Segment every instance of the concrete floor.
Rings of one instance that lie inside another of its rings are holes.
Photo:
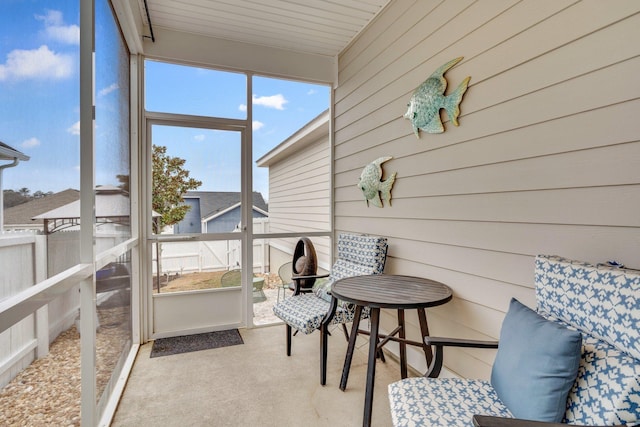
[[[275,326],[240,330],[244,344],[228,347],[150,359],[151,342],[141,347],[124,393],[112,423],[113,427],[140,426],[280,426],[324,426],[345,427],[362,425],[367,352],[368,346],[366,336],[359,336],[346,391],[342,392],[339,385],[347,344],[341,329],[334,329],[329,340],[329,352],[326,387],[319,384],[319,333],[293,336],[292,356],[287,358],[285,350],[285,326]],[[391,426],[386,385],[400,379],[398,363],[387,356],[387,363],[377,362],[372,426]]]

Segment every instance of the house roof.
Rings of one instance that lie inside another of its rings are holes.
[[[33,224],[43,224],[43,218],[34,218],[40,215],[60,207],[79,200],[80,192],[74,189],[69,189],[41,198],[32,200],[22,204],[5,209],[4,214],[4,225]]]
[[[16,159],[22,161],[29,161],[30,157],[0,141],[0,160],[12,160]]]
[[[256,161],[257,167],[267,167],[287,157],[323,137],[329,138],[329,110],[327,109],[309,122]]]
[[[124,194],[122,190],[116,187],[108,186],[96,187],[95,208],[95,214],[97,218],[117,218],[130,216],[130,200],[128,194]],[[47,219],[80,218],[80,198],[74,201],[36,216],[35,219]]]
[[[241,192],[224,192],[202,191],[188,191],[183,198],[200,198],[200,206],[201,218],[209,218],[217,215],[240,203],[241,201]],[[268,212],[268,206],[260,192],[253,192],[253,208],[261,210],[264,212]]]
[[[96,222],[104,224],[113,223],[128,225],[130,220],[130,199],[128,194],[120,188],[112,186],[96,186],[95,203],[95,210]],[[63,229],[73,227],[79,225],[81,212],[80,200],[78,199],[64,205],[50,210],[35,216],[34,219],[43,221],[46,235]]]
[[[166,29],[273,48],[324,56],[335,57],[383,10],[390,0],[328,1],[293,0],[233,0],[183,0],[179,2],[172,0],[138,0],[140,14],[144,24],[149,25],[145,5],[147,5],[152,29]]]

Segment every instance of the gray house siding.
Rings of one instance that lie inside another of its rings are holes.
[[[593,262],[614,259],[637,268],[640,264],[640,121],[636,119],[640,108],[640,43],[640,2],[558,1],[402,1],[394,1],[339,57],[339,80],[335,92],[335,132],[334,163],[335,229],[387,235],[390,243],[387,272],[429,277],[452,286],[455,294],[452,303],[428,311],[432,334],[476,338],[496,338],[510,298],[516,297],[529,306],[535,305],[533,259],[537,253],[557,254]],[[447,73],[449,94],[467,75],[472,77],[462,105],[458,128],[445,119],[445,133],[413,135],[410,122],[402,117],[413,90],[441,65],[461,55],[465,59]],[[391,208],[366,207],[355,184],[364,165],[381,156],[395,157],[384,165],[386,173],[397,172]],[[453,348],[447,352],[447,367],[459,375],[488,378],[495,353]],[[409,336],[419,340],[417,320],[411,316]],[[423,370],[423,357],[412,352],[411,364]],[[389,330],[396,313],[386,312],[382,323]]]
[[[226,232],[230,232],[234,231],[240,222],[241,216],[240,208],[238,207],[218,216],[214,219],[211,220],[206,223],[206,232],[211,233]],[[253,219],[268,217],[253,209]]]
[[[183,220],[174,225],[174,233],[196,233],[207,232],[211,233],[220,232],[230,232],[234,230],[239,223],[241,218],[240,209],[240,192],[232,192],[195,191],[188,191],[184,198],[184,202],[191,207]],[[253,218],[263,218],[267,216],[268,206],[259,192],[253,192]],[[202,223],[205,222],[204,230]]]

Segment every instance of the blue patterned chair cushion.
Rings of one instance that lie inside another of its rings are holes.
[[[317,297],[313,294],[302,294],[287,299],[275,305],[273,309],[275,315],[291,326],[295,329],[305,334],[309,334],[320,327],[322,320],[329,310],[330,304],[323,299]],[[338,306],[331,324],[350,323],[354,317],[354,310],[348,310]],[[362,317],[367,317],[368,313],[363,311]]]
[[[371,273],[366,274],[382,274],[385,264],[388,246],[386,237],[341,233],[338,239],[338,259],[348,261],[365,266],[369,267]]]
[[[588,263],[570,260],[556,256],[538,255],[535,264],[535,275],[537,310],[542,314],[547,313],[573,326],[582,332],[603,340],[634,357],[640,360],[640,275],[629,271],[607,266],[594,266]]]
[[[334,282],[345,277],[351,277],[360,275],[381,274],[384,269],[388,245],[385,237],[349,234],[340,234],[338,241],[338,257],[331,270],[330,276],[325,280],[318,281],[314,284],[313,291],[317,296],[331,302],[330,290]],[[346,308],[345,304],[339,304]]]
[[[499,399],[491,384],[487,381],[481,380],[470,380],[454,378],[410,378],[390,384],[388,390],[393,426],[415,426],[468,427],[473,425],[471,417],[475,414],[480,414],[507,417],[512,417],[511,413]]]

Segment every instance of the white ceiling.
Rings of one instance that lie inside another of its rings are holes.
[[[384,7],[391,0],[146,0],[153,29],[162,28],[231,40],[307,53],[334,56],[341,52],[356,36]],[[145,21],[144,0],[138,0]]]

